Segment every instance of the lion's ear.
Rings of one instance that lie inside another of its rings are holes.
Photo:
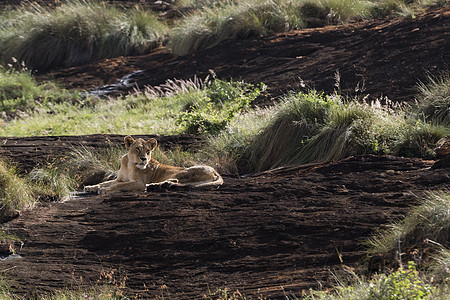
[[[156,147],[157,145],[157,140],[153,138],[152,138],[147,141],[147,142],[151,149],[152,152]]]
[[[131,148],[130,147],[135,141],[131,136],[127,136],[124,138],[124,142],[127,149]]]

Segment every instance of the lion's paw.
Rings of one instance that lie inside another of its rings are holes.
[[[110,189],[106,188],[99,188],[97,192],[98,192],[99,195],[104,195],[110,193]]]
[[[84,192],[89,193],[97,193],[99,189],[99,185],[93,185],[89,186],[85,186],[84,188]]]

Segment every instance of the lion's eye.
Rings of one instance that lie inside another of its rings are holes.
[[[136,152],[140,152],[140,148],[138,146],[136,149]]]
[[[150,151],[145,152],[148,154],[146,155],[150,155]]]

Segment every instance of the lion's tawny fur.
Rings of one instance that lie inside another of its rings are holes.
[[[140,138],[135,140],[131,136],[127,136],[124,140],[128,152],[121,158],[121,165],[116,179],[85,187],[85,192],[95,192],[102,194],[123,191],[145,191],[148,185],[156,186],[164,184],[172,185],[197,187],[218,186],[222,184],[223,180],[219,173],[213,168],[209,166],[195,166],[187,168],[171,166],[163,164],[157,161],[152,157],[152,153],[157,145],[156,139],[152,138],[147,141]]]

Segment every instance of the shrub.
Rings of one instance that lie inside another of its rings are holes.
[[[138,9],[134,9],[126,13],[103,3],[85,0],[71,1],[54,8],[40,6],[36,4],[20,8],[9,16],[16,21],[12,23],[9,18],[3,18],[0,28],[0,41],[2,45],[0,51],[4,60],[8,61],[13,57],[20,61],[24,61],[27,66],[34,69],[44,70],[54,67],[66,67],[86,63],[96,59],[134,54],[141,54],[158,45],[165,29],[163,25],[157,20],[155,15]]]
[[[205,89],[204,94],[188,105],[187,110],[182,112],[178,116],[177,122],[181,127],[184,132],[192,134],[217,134],[225,129],[231,120],[244,109],[248,108],[251,102],[258,97],[261,91],[265,89],[263,83],[258,87],[240,82],[228,82],[216,79]]]

